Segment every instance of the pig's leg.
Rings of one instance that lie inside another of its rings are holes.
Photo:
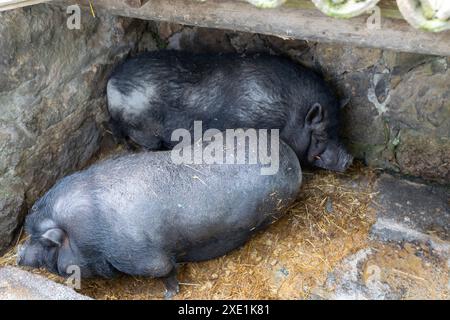
[[[145,276],[155,278],[163,278],[163,280],[166,285],[167,291],[166,296],[172,290],[172,295],[176,294],[178,290],[178,282],[176,278],[176,265],[175,260],[163,252],[157,251],[153,248],[149,248],[141,251],[128,252],[122,256],[124,257],[110,262],[116,269],[123,273],[136,276]]]
[[[164,284],[166,289],[165,296],[165,300],[172,299],[179,291],[179,283],[177,277],[178,268],[174,267],[168,276],[162,278]]]
[[[173,259],[171,259],[165,255],[162,254],[157,257],[153,257],[147,266],[151,272],[150,276],[162,278],[166,290],[165,295],[165,299],[170,299],[174,297],[179,291],[179,283],[177,278],[177,274],[178,270],[177,266]]]

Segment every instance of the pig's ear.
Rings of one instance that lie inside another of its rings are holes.
[[[58,228],[54,228],[47,230],[42,236],[42,240],[43,240],[48,244],[51,246],[56,246],[61,247],[63,243],[65,235],[63,230],[62,230]]]
[[[305,124],[311,127],[313,127],[321,123],[323,118],[323,111],[322,107],[319,103],[315,103],[310,109],[307,114],[305,120]]]

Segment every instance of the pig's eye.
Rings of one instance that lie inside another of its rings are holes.
[[[313,136],[312,139],[312,145],[316,153],[322,153],[325,145],[326,145],[326,138],[325,138],[322,136]]]

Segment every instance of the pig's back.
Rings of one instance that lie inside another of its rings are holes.
[[[107,161],[88,169],[85,173],[93,187],[97,205],[101,216],[99,221],[113,238],[122,239],[121,243],[134,244],[151,241],[154,246],[174,248],[183,251],[196,246],[208,246],[211,239],[227,239],[231,233],[236,240],[241,235],[245,238],[256,229],[280,215],[295,197],[301,182],[301,170],[296,156],[290,148],[281,142],[280,147],[280,166],[277,174],[270,176],[261,176],[259,165],[177,165],[173,163],[168,152],[141,153]]]

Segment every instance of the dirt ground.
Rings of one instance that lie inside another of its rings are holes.
[[[182,265],[179,270],[180,292],[174,299],[307,299],[314,288],[324,283],[328,273],[346,257],[366,247],[369,229],[374,219],[374,215],[369,205],[373,197],[372,186],[375,173],[359,164],[355,164],[345,175],[325,171],[305,172],[303,185],[298,200],[289,210],[286,216],[266,230],[257,235],[243,247],[221,258],[205,262]],[[124,276],[111,280],[95,279],[83,281],[80,293],[99,299],[163,299],[164,287],[160,280]],[[0,265],[15,265],[15,248],[0,259]],[[43,270],[32,270],[32,272],[40,274],[60,282],[64,280]]]

